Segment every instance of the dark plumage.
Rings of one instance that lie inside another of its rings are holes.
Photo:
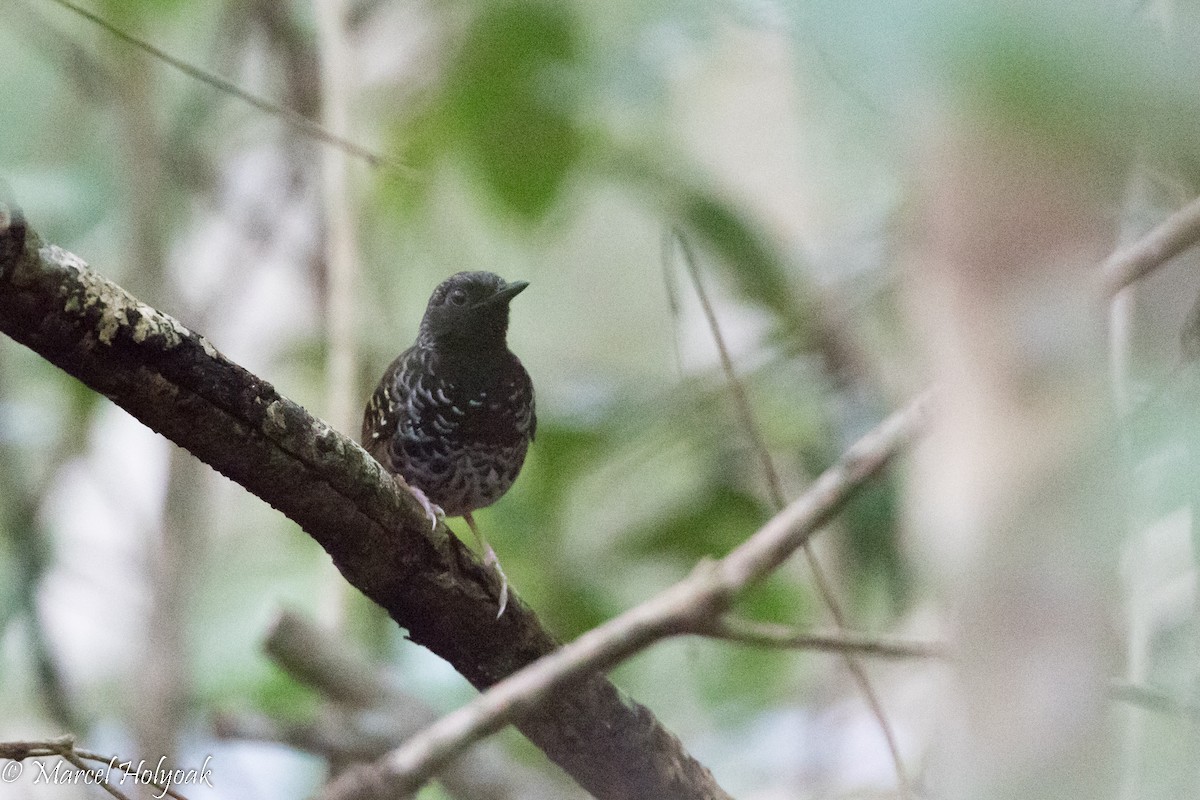
[[[519,473],[536,430],[533,387],[527,372],[506,344],[510,301],[529,284],[522,282],[509,283],[490,272],[461,272],[443,281],[432,293],[415,344],[402,353],[388,368],[365,409],[361,443],[386,469],[402,477],[436,521],[436,511],[465,518],[485,550],[485,561],[499,565],[492,550],[479,534],[470,512],[494,503],[509,489]],[[506,601],[506,578],[501,599],[501,613]]]

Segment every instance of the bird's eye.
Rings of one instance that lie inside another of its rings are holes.
[[[466,304],[468,299],[467,293],[462,289],[454,289],[448,297],[450,303],[457,306],[462,306]]]

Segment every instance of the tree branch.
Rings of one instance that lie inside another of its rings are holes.
[[[360,654],[352,643],[313,623],[294,611],[284,611],[276,618],[263,643],[263,650],[273,662],[296,680],[318,691],[332,702],[349,709],[366,709],[389,706],[405,706],[421,702],[401,691],[386,679],[377,667]],[[432,708],[426,714],[424,708],[418,715],[405,711],[406,718],[415,720],[414,724],[422,725],[437,718]]]
[[[157,780],[154,770],[134,768],[132,760],[122,760],[117,756],[110,757],[77,748],[73,736],[67,735],[51,739],[0,742],[0,760],[10,760],[20,762],[25,760],[49,757],[61,757],[81,771],[90,769],[84,761],[91,761],[119,771],[134,778],[134,783],[144,783],[160,791],[159,797],[170,797],[176,800],[187,800],[184,796]],[[106,775],[104,779],[95,781],[104,791],[120,800],[130,800],[125,794],[112,786]],[[10,782],[7,776],[4,782]]]
[[[584,676],[599,674],[658,640],[677,634],[704,633],[730,606],[738,593],[772,573],[825,523],[865,480],[877,473],[915,435],[926,416],[928,394],[891,416],[849,449],[840,460],[819,477],[808,490],[724,559],[700,563],[690,576],[646,602],[581,635],[578,639],[509,677],[439,721],[374,765],[350,769],[328,787],[321,800],[349,800],[368,797],[405,796],[414,792],[469,745],[513,722],[517,723]]]
[[[214,720],[219,736],[274,741],[323,756],[335,766],[377,759],[433,722],[440,714],[420,699],[402,690],[396,675],[369,661],[352,643],[292,612],[282,612],[266,637],[263,648],[274,663],[298,681],[318,691],[330,702],[312,719],[299,722],[278,722],[262,715],[222,714]],[[462,756],[437,777],[449,796],[466,800],[558,800],[584,794],[561,780],[512,761],[498,744],[481,746]]]
[[[722,369],[725,374],[737,414],[745,433],[758,457],[766,479],[773,508],[776,514],[786,506],[786,500],[782,484],[743,383],[738,376],[713,307],[703,284],[695,255],[688,240],[681,231],[675,231],[675,237],[681,249],[684,261],[716,345]],[[870,712],[877,722],[893,763],[901,799],[906,800],[911,794],[910,783],[894,730],[884,710],[881,700],[864,668],[848,650],[842,650],[844,662],[863,695]],[[848,626],[838,598],[813,547],[807,543],[802,548],[816,587],[838,629],[844,631]]]
[[[274,387],[219,354],[208,341],[88,269],[81,259],[53,245],[43,245],[15,210],[0,204],[0,330],[38,353],[299,523],[328,553],[348,581],[385,609],[413,640],[446,659],[474,685],[482,690],[559,647],[528,607],[514,595],[507,614],[495,620],[496,578],[442,524],[432,533],[418,502],[356,444],[278,393]],[[646,709],[623,696],[606,678],[594,675],[564,691],[522,721],[517,727],[596,798],[726,798],[714,779]]]
[[[114,37],[162,62],[195,80],[208,85],[220,92],[237,99],[270,116],[274,116],[310,138],[336,148],[365,162],[373,167],[383,167],[402,175],[411,176],[415,170],[396,159],[375,152],[324,127],[294,110],[254,94],[217,75],[176,57],[115,25],[104,18],[69,0],[51,0],[59,5],[98,26]]]
[[[708,637],[755,646],[820,651],[835,653],[854,653],[864,656],[895,659],[918,658],[948,658],[948,651],[945,645],[938,643],[906,641],[872,637],[840,630],[832,634],[820,634],[798,630],[792,626],[739,619],[726,614],[710,622],[703,634]]]
[[[1107,259],[1101,269],[1103,285],[1106,296],[1110,297],[1200,241],[1200,197],[1188,203],[1146,234],[1128,246],[1117,251]]]

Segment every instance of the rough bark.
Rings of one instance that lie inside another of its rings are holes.
[[[383,608],[414,640],[444,658],[481,690],[559,646],[528,607],[514,595],[503,618],[495,619],[497,580],[443,525],[431,532],[423,510],[361,447],[277,392],[270,384],[220,355],[208,341],[89,269],[82,260],[54,245],[44,245],[17,215],[0,206],[0,331],[27,346],[291,518],[327,551],[344,578]],[[582,786],[598,798],[727,798],[706,768],[694,760],[647,709],[626,697],[601,675],[573,684],[516,726]]]

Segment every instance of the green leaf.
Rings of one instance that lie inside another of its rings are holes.
[[[138,27],[144,24],[173,13],[186,4],[186,0],[108,0],[102,5],[99,13],[111,22],[135,27],[127,32],[135,33]]]
[[[607,436],[605,430],[566,424],[551,417],[539,424],[536,444],[525,466],[523,485],[535,496],[530,499],[537,504],[542,515],[556,513],[560,510],[564,497],[581,473],[590,467],[607,446]]]
[[[899,500],[895,484],[883,476],[863,485],[847,503],[842,512],[842,517],[847,533],[848,552],[851,562],[849,573],[853,578],[857,596],[861,597],[882,585],[896,610],[903,609],[908,600],[911,583],[898,540],[898,528],[897,524]]]
[[[966,34],[952,41],[946,56],[960,90],[985,108],[989,108],[1022,125],[1068,143],[1105,142],[1130,123],[1130,116],[1147,100],[1144,81],[1150,77],[1145,64],[1130,45],[1140,37],[1127,25],[1118,24],[1113,17],[1049,7],[1032,14],[994,7],[965,16]]]
[[[735,288],[749,300],[771,311],[779,321],[786,337],[798,340],[803,348],[814,347],[819,337],[814,293],[806,285],[806,271],[802,262],[784,255],[752,216],[702,181],[644,152],[615,147],[604,163],[615,178],[646,190],[689,242],[701,245],[720,259],[734,280]]]
[[[713,485],[701,495],[695,498],[670,518],[657,523],[650,528],[630,536],[633,556],[668,555],[689,564],[701,558],[723,556],[755,532],[768,513],[760,502],[735,488],[727,485]]]
[[[316,691],[297,682],[272,664],[268,672],[261,676],[259,680],[242,687],[247,693],[254,708],[273,719],[291,721],[307,719],[316,715],[323,700]]]
[[[552,4],[535,0],[506,0],[489,4],[471,26],[451,72],[446,98],[450,133],[485,184],[504,206],[527,218],[540,218],[554,202],[570,169],[577,162],[584,147],[574,120],[580,50],[578,27],[566,4]]]
[[[686,230],[693,231],[731,267],[739,289],[749,299],[771,310],[791,328],[803,331],[807,325],[779,256],[767,243],[765,236],[727,203],[713,195],[699,190],[686,190],[681,199],[681,214]]]
[[[886,472],[864,483],[847,500],[837,517],[840,529],[845,535],[845,554],[849,562],[846,571],[852,583],[854,601],[860,603],[879,598],[887,601],[888,610],[898,613],[904,609],[909,599],[911,577],[903,556],[899,535],[900,498],[896,479]],[[799,457],[807,472],[814,475],[821,474],[832,465],[846,443],[840,437],[828,437],[822,440],[815,439],[800,450]]]

